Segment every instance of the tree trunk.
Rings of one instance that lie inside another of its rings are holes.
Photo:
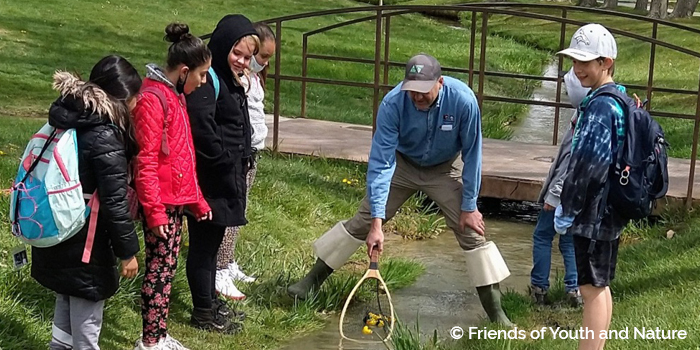
[[[671,18],[688,18],[692,16],[698,4],[699,0],[678,0],[675,7],[673,11],[670,15]]]
[[[578,6],[587,7],[596,7],[597,5],[597,1],[595,0],[579,0],[578,5]]]
[[[618,0],[605,0],[604,5],[605,8],[609,9],[613,9],[617,8],[618,4]]]
[[[668,5],[668,0],[651,0],[651,5],[648,17],[659,19],[665,19],[668,15],[667,11]]]
[[[648,8],[649,0],[636,0],[635,8],[634,9],[638,11],[642,11],[647,12]]]

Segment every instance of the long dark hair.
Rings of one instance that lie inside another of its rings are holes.
[[[272,30],[266,23],[262,22],[258,22],[253,24],[253,28],[254,27],[258,35],[260,42],[260,48],[262,49],[263,45],[269,40],[276,41],[276,38]],[[265,89],[266,85],[266,81],[268,73],[269,68],[269,64],[267,64],[260,73],[261,82],[261,86]],[[280,48],[275,48],[276,51]]]
[[[124,132],[128,140],[127,146],[135,144],[135,137],[133,128],[130,121],[129,109],[127,104],[130,99],[134,98],[141,88],[142,81],[137,71],[131,63],[121,56],[115,55],[111,55],[103,58],[92,68],[89,79],[90,82],[98,86],[108,94],[113,103],[116,107],[113,115],[105,116],[115,125]]]
[[[188,25],[181,23],[170,23],[165,29],[165,35],[164,40],[172,43],[168,49],[167,64],[168,69],[175,69],[178,65],[183,64],[191,69],[194,69],[206,63],[211,57],[211,53],[209,49],[201,39],[191,34]]]

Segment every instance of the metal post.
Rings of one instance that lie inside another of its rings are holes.
[[[281,38],[282,34],[281,30],[282,24],[281,20],[275,23],[276,37],[276,45],[277,49],[275,53],[275,80],[274,103],[274,113],[273,136],[273,152],[277,154],[279,143],[279,124],[280,110],[281,70]]]
[[[476,32],[476,11],[472,11],[471,31],[470,44],[469,68],[469,75],[468,79],[470,88],[473,88],[474,63],[475,48]]]
[[[478,105],[480,110],[482,110],[483,100],[484,82],[485,74],[486,52],[487,29],[488,21],[488,12],[483,12],[482,15],[481,41],[480,52],[479,84],[478,91]]]
[[[562,71],[563,65],[563,58],[560,54],[558,58],[557,74],[557,78],[556,95],[555,100],[557,103],[561,102],[561,96],[560,98],[562,83],[562,78],[559,73]],[[558,105],[555,108],[554,124],[553,137],[553,145],[557,146],[558,140],[558,136],[560,113],[560,109]],[[564,49],[566,35],[566,26],[565,22],[561,22],[559,51]],[[562,17],[563,19],[567,18],[567,10],[562,8]]]
[[[302,53],[302,77],[303,79],[301,83],[301,108],[300,117],[306,118],[307,96],[306,89],[307,91],[307,83],[305,79],[307,78],[307,68],[308,56],[307,58],[308,50],[308,38],[307,34],[303,34]]]
[[[655,61],[656,44],[651,42],[650,62],[649,67],[647,89],[647,98],[648,102],[646,106],[647,111],[651,111],[651,103],[653,92],[653,80]],[[657,39],[658,22],[654,22],[652,32],[652,38]]]
[[[690,168],[688,180],[688,186],[686,202],[686,206],[688,207],[692,206],[693,198],[694,176],[697,157],[698,138],[700,131],[700,76],[699,79],[698,95],[696,103],[696,109],[692,148],[690,164]]]
[[[383,84],[388,86],[389,82],[389,74],[390,42],[390,23],[391,17],[388,15],[385,19],[385,25],[384,32],[385,30],[384,43],[384,75]]]
[[[376,120],[379,103],[379,90],[380,80],[381,58],[381,45],[382,23],[382,15],[381,4],[377,9],[376,23],[375,44],[375,55],[374,78],[373,108],[373,134],[376,129]]]

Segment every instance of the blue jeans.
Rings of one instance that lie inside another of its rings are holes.
[[[547,211],[541,209],[533,235],[533,268],[531,272],[531,285],[541,288],[545,291],[549,289],[549,280],[551,265],[551,259],[552,243],[556,232],[554,228],[554,220],[555,210]],[[565,272],[564,280],[566,292],[574,291],[578,289],[576,264],[573,240],[572,235],[559,235],[559,249],[564,260]]]

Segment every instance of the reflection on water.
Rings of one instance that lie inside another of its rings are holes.
[[[412,329],[418,319],[421,332],[427,338],[437,329],[439,338],[444,339],[449,338],[449,330],[455,326],[466,327],[478,325],[486,316],[481,306],[475,290],[468,282],[468,271],[463,254],[451,232],[445,232],[434,239],[419,241],[405,241],[395,235],[386,236],[385,254],[415,259],[426,265],[426,273],[411,286],[391,292],[397,316]],[[529,275],[531,267],[532,235],[534,223],[511,219],[503,219],[504,215],[509,215],[507,210],[501,212],[498,218],[486,218],[487,238],[495,242],[507,263],[512,275],[500,284],[503,291],[510,289],[521,292],[525,292],[529,283]],[[293,341],[285,349],[290,350],[323,349],[338,349],[339,340],[338,315],[329,319],[323,330]],[[383,344],[371,345],[343,341],[341,349],[367,349],[372,350],[387,349]],[[554,276],[556,269],[564,270],[559,251],[553,253],[552,267]],[[355,315],[345,315],[362,319],[361,313],[365,309],[358,307]],[[534,208],[530,206],[530,219],[535,215]]]

